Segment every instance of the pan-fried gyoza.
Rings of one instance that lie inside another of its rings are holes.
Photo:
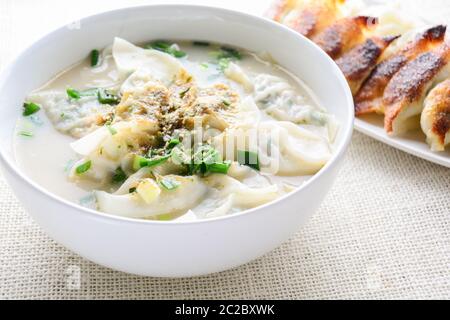
[[[450,144],[450,80],[446,80],[438,85],[433,89],[431,90],[426,99],[424,105],[424,109],[421,116],[421,127],[423,131],[427,136],[427,140],[434,151],[444,151],[446,145]]]
[[[277,1],[270,12],[269,17],[292,28],[317,43],[338,65],[345,75],[354,96],[356,116],[360,116],[372,113],[384,115],[384,129],[388,135],[399,135],[421,127],[427,137],[427,141],[434,151],[443,151],[446,144],[446,124],[440,126],[439,131],[430,117],[436,115],[433,110],[446,104],[443,94],[435,94],[443,92],[442,86],[427,101],[427,113],[420,118],[428,92],[438,83],[450,78],[448,63],[448,48],[449,44],[445,44],[446,26],[442,25],[423,27],[417,27],[409,21],[398,21],[392,16],[401,15],[401,12],[389,12],[380,19],[373,9],[370,14],[374,17],[365,16],[370,10],[353,9],[350,1]],[[314,24],[322,28],[311,28],[310,20],[301,18],[313,11]],[[317,12],[333,13],[320,24],[316,21],[322,17]],[[350,12],[354,14],[359,11],[363,13],[351,17]],[[446,117],[440,118],[439,123],[445,122]],[[325,7],[329,10],[316,10],[320,7]],[[383,25],[383,20],[388,25]],[[445,131],[443,136],[441,131]]]
[[[366,33],[376,26],[377,22],[376,18],[364,16],[359,16],[357,17],[344,18],[339,20],[327,28],[320,34],[313,38],[313,41],[321,47],[331,58],[335,59],[339,58],[342,54],[347,52],[356,45],[361,43],[365,38]]]
[[[401,134],[418,127],[419,123],[418,116],[422,113],[424,100],[428,91],[436,84],[450,77],[450,70],[449,66],[450,58],[450,47],[444,44],[440,47],[432,51],[424,53],[404,66],[391,80],[385,90],[383,97],[383,103],[385,107],[385,131],[391,134]]]
[[[439,25],[428,29],[417,37],[416,39],[406,44],[399,52],[392,55],[378,64],[369,77],[365,81],[361,88],[355,96],[355,110],[357,115],[359,115],[376,112],[376,113],[384,114],[384,106],[382,100],[385,89],[387,85],[395,74],[410,61],[415,58],[420,54],[428,51],[434,47],[443,43],[446,32],[446,26]]]
[[[273,6],[269,11],[268,15],[275,20],[288,26],[305,36],[310,38],[318,34],[340,17],[341,13],[340,12],[339,7],[345,0],[284,0],[275,2]]]
[[[351,90],[353,94],[357,93],[362,84],[376,66],[380,58],[384,51],[389,45],[393,41],[398,38],[395,36],[391,36],[387,37],[374,37],[367,40],[362,44],[355,47],[335,61],[344,74],[349,84]]]

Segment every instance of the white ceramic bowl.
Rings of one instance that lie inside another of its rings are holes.
[[[332,60],[310,41],[285,27],[264,19],[232,11],[209,7],[177,5],[159,5],[128,8],[104,13],[81,20],[80,29],[63,27],[49,34],[24,51],[0,78],[1,115],[0,120],[0,158],[6,179],[25,208],[35,220],[53,239],[89,260],[114,269],[141,275],[167,277],[195,276],[224,270],[238,266],[259,257],[278,246],[299,229],[317,209],[334,181],[350,140],[353,126],[353,100],[345,79]],[[192,39],[218,42],[245,48],[256,52],[266,50],[284,67],[305,81],[318,96],[323,105],[340,121],[340,127],[334,156],[324,168],[298,190],[272,203],[234,215],[196,222],[166,222],[129,219],[109,215],[84,208],[53,195],[26,177],[16,164],[12,148],[13,130],[21,111],[21,106],[27,93],[43,84],[60,71],[85,57],[90,50],[110,44],[116,35],[136,43],[157,39]]]

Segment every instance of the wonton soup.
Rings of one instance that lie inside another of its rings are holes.
[[[29,177],[53,193],[72,202],[110,214],[134,218],[185,221],[223,216],[262,205],[294,190],[322,168],[331,157],[338,126],[334,117],[321,107],[306,85],[276,64],[266,53],[257,54],[236,48],[203,42],[178,42],[156,41],[139,47],[117,37],[111,46],[101,51],[93,50],[89,58],[65,70],[45,85],[30,94],[24,104],[23,115],[18,121],[14,145],[17,162]]]

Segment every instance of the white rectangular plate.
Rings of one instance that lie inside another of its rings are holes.
[[[355,129],[369,136],[398,149],[424,159],[446,167],[450,168],[450,152],[448,149],[444,152],[433,152],[427,144],[425,135],[419,130],[400,137],[392,137],[386,134],[383,127],[383,117],[379,115],[367,115],[355,119]]]

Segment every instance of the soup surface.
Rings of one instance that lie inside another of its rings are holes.
[[[62,72],[48,83],[30,94],[24,104],[23,116],[18,120],[14,146],[18,163],[28,176],[53,193],[70,201],[111,214],[137,218],[164,220],[192,220],[222,216],[265,204],[295,189],[324,166],[332,155],[334,138],[338,129],[335,119],[322,108],[306,85],[280,67],[265,53],[258,54],[235,48],[202,42],[176,42],[159,41],[137,46],[117,37],[111,46],[101,51],[93,50],[90,57]]]

